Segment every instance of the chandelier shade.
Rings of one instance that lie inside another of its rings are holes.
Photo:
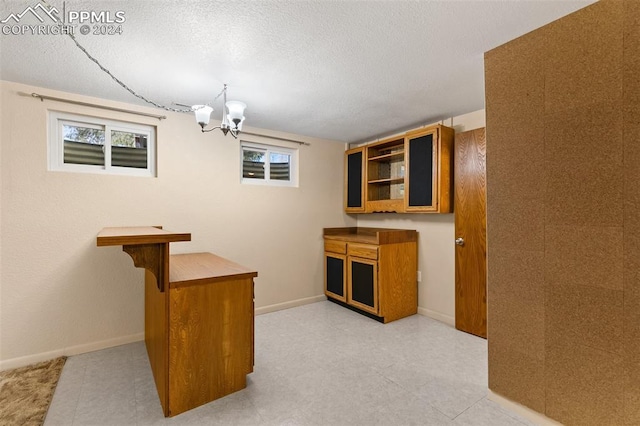
[[[228,111],[228,116],[230,121],[234,123],[236,127],[244,118],[244,111],[246,107],[245,103],[237,101],[229,101],[225,104]]]
[[[203,128],[209,124],[210,120],[210,116],[213,111],[213,108],[207,105],[193,105],[191,109],[195,112],[196,122]]]

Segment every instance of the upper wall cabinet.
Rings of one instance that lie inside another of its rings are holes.
[[[451,188],[453,129],[442,125],[437,125],[409,132],[404,135],[369,144],[347,151],[345,159],[345,212],[350,213],[394,212],[399,213],[450,213],[452,208],[452,193]],[[359,203],[360,198],[365,201]]]
[[[364,184],[365,160],[364,147],[359,147],[345,152],[345,184],[344,191],[345,197],[344,204],[346,213],[365,213],[365,204],[364,200],[365,192]]]
[[[454,137],[454,129],[439,125],[428,128],[409,132],[405,135],[405,141],[407,156],[407,184],[406,195],[404,199],[405,212],[423,212],[450,213],[452,209],[452,193],[451,189],[452,163],[452,149]]]

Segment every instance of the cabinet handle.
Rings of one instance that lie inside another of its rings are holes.
[[[458,237],[457,239],[456,237],[455,244],[460,246],[464,246],[465,243],[463,238],[462,237]]]

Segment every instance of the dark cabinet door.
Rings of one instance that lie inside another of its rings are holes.
[[[444,126],[435,127],[406,133],[406,158],[407,166],[405,188],[405,212],[419,212],[448,213],[452,212],[453,201],[451,183],[453,166],[452,162],[453,158],[452,152],[454,135],[454,129]]]
[[[436,169],[437,135],[436,130],[422,135],[417,135],[408,140],[408,160],[407,175],[408,179],[406,201],[406,211],[422,211],[437,210],[437,173]]]
[[[332,253],[325,253],[325,294],[328,296],[346,303],[346,256]]]
[[[364,197],[365,188],[364,181],[364,171],[365,167],[364,156],[364,147],[361,147],[346,151],[345,156],[345,212],[350,213],[365,212]]]
[[[378,297],[377,274],[377,261],[349,257],[349,292],[348,303],[365,311],[378,315]]]

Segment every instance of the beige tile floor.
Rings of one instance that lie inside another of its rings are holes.
[[[487,399],[487,344],[485,340],[456,330],[448,325],[417,315],[385,325],[329,302],[321,302],[256,317],[255,338],[255,370],[249,375],[246,389],[172,418],[164,418],[155,388],[144,344],[140,342],[71,357],[67,360],[44,426],[63,425],[387,425],[511,425],[518,426],[531,423]]]

